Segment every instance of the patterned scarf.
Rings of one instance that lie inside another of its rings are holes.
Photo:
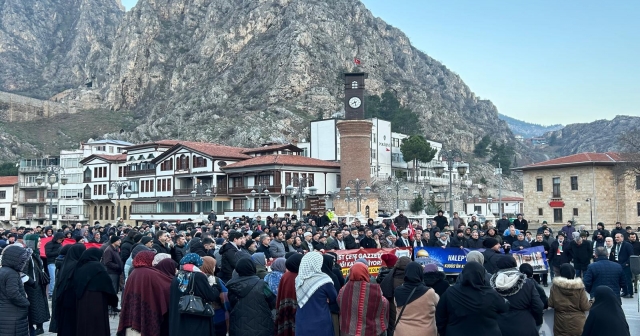
[[[297,277],[295,283],[297,302],[298,306],[301,308],[305,305],[314,293],[323,285],[329,283],[333,283],[330,277],[322,272],[323,256],[318,252],[308,252],[302,259]]]

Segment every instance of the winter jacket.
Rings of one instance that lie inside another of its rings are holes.
[[[226,243],[220,250],[220,254],[222,257],[222,262],[220,268],[219,278],[225,283],[229,281],[232,277],[233,271],[235,268],[238,259],[236,254],[239,250],[231,243]]]
[[[505,257],[505,255],[497,252],[492,249],[484,249],[486,250],[481,253],[484,255],[484,266],[487,272],[491,273],[489,274],[494,274],[498,271],[497,262],[500,258]],[[506,256],[510,258],[512,257],[510,256]]]
[[[376,278],[376,283],[381,284],[385,277],[389,274],[392,269],[384,266],[382,266],[379,270],[378,275]]]
[[[25,265],[19,258],[25,249],[13,247],[6,247],[3,252],[0,270],[0,335],[23,336],[29,336],[28,315],[28,311],[30,304],[27,298],[21,279],[20,273]]]
[[[553,285],[550,290],[550,296],[548,301],[549,307],[554,308],[554,329],[553,331],[555,336],[581,336],[586,319],[586,312],[590,310],[591,304],[587,296],[582,279],[578,278],[572,279],[556,276],[553,280]]]
[[[584,275],[583,280],[585,286],[585,290],[590,294],[594,292],[597,287],[602,286],[608,286],[616,293],[620,292],[621,288],[626,288],[625,283],[623,270],[621,265],[615,262],[610,261],[605,257],[599,257],[597,261],[589,265]]]
[[[562,228],[560,231],[565,233],[565,240],[573,241],[573,233],[575,232],[575,228],[573,226],[569,226],[567,225],[563,227]]]
[[[51,264],[55,264],[55,259],[58,257],[62,244],[57,242],[58,239],[63,239],[64,237],[64,233],[60,232],[56,232],[54,236],[51,241],[50,241],[45,244],[45,252],[47,260],[47,265]]]
[[[133,240],[128,237],[125,237],[122,241],[120,248],[120,257],[124,264],[129,257],[130,257],[134,244]]]
[[[284,242],[279,241],[275,239],[273,239],[270,243],[269,248],[270,256],[275,259],[277,258],[284,257],[286,253],[285,251],[285,247]]]
[[[524,232],[528,230],[528,223],[526,219],[518,220],[520,219],[515,219],[513,223],[513,224],[516,229],[521,231]]]
[[[570,245],[568,239],[564,239],[562,246],[562,251],[559,251],[560,244],[557,240],[551,243],[549,252],[547,256],[549,262],[552,266],[559,267],[563,264],[571,262],[571,252]]]
[[[118,275],[122,274],[124,268],[124,264],[120,258],[120,253],[112,246],[110,246],[105,249],[102,259],[102,263],[105,265],[108,274]]]
[[[516,251],[520,251],[521,249],[520,247],[524,248],[528,248],[531,247],[531,244],[525,240],[519,241],[521,240],[515,240],[512,244],[512,250]]]
[[[264,254],[267,260],[272,257],[270,253],[270,247],[268,246],[266,246],[260,243],[257,248],[256,252],[259,252]]]
[[[189,253],[193,253],[197,254],[202,257],[207,256],[207,252],[204,246],[200,240],[196,240],[198,241],[192,241],[189,245]]]
[[[233,279],[227,283],[228,292],[228,296],[231,307],[229,327],[229,335],[272,336],[274,329],[274,322],[272,318],[271,310],[275,308],[275,296],[269,288],[267,283],[255,276],[245,276]]]
[[[511,222],[507,219],[501,219],[496,222],[496,227],[499,233],[501,233],[510,228]]]
[[[592,245],[590,241],[583,240],[583,242],[579,245],[574,241],[570,243],[570,246],[572,259],[575,269],[577,269],[585,271],[590,263],[593,256]]]
[[[484,248],[483,243],[483,239],[479,238],[480,239],[476,239],[470,238],[465,241],[465,243],[464,247],[469,248],[475,249],[480,248]]]
[[[423,282],[427,287],[431,288],[441,297],[450,286],[448,282],[445,278],[445,274],[442,272],[427,272],[429,273],[424,273],[423,278]]]
[[[499,320],[498,324],[503,335],[539,336],[536,326],[543,324],[543,304],[535,287],[532,281],[528,281],[525,276],[516,269],[508,269],[506,270],[501,270],[496,274],[494,274],[491,280],[491,287],[495,288],[499,294],[509,301],[510,308],[508,312],[504,313]]]
[[[157,239],[154,239],[154,242],[152,248],[155,249],[157,253],[162,253],[171,254],[171,249],[167,247],[163,244]]]
[[[179,263],[186,254],[185,252],[185,248],[186,247],[182,246],[175,245],[174,249],[173,250],[172,259],[178,263]]]

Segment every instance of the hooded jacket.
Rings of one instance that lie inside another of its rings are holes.
[[[538,332],[536,326],[543,324],[543,304],[540,298],[537,290],[532,282],[526,280],[526,276],[514,268],[501,270],[492,276],[491,281],[491,286],[502,296],[509,301],[510,309],[507,313],[504,313],[502,317],[498,322],[502,335],[538,336]]]
[[[225,283],[229,281],[232,277],[237,261],[236,253],[240,250],[231,243],[227,243],[220,248],[220,254],[222,258],[222,262],[220,268],[219,278]]]
[[[271,313],[271,309],[275,308],[275,297],[268,287],[268,284],[254,275],[252,276],[241,276],[233,279],[227,283],[229,300],[231,305],[229,332],[230,335],[273,336],[274,324]]]
[[[57,242],[57,240],[65,238],[65,234],[61,232],[56,232],[53,237],[51,241],[47,242],[45,245],[45,252],[47,260],[47,265],[51,264],[55,264],[55,261],[59,254],[62,244]]]
[[[548,302],[549,307],[554,308],[554,327],[553,331],[555,336],[581,336],[584,324],[586,320],[586,312],[590,310],[591,304],[588,299],[582,279],[578,278],[572,279],[556,276],[553,280],[553,285],[550,290],[550,294]]]
[[[23,269],[29,257],[24,248],[16,246],[8,246],[3,250],[0,271],[0,335],[29,336],[28,323],[28,312],[30,303],[27,298],[21,278],[20,273]]]

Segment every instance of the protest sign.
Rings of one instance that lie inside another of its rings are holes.
[[[475,250],[482,252],[485,249],[471,249],[431,247],[416,247],[414,251],[415,257],[415,261],[421,263],[423,266],[427,264],[435,264],[440,271],[449,274],[457,274],[461,272],[466,262],[466,256],[470,251]],[[545,273],[548,269],[548,264],[543,247],[539,246],[516,251],[511,251],[510,256],[514,257],[518,266],[524,263],[531,264],[535,273]]]
[[[384,254],[388,254],[390,253],[395,254],[399,257],[404,256],[411,256],[411,248],[383,248],[377,249],[363,249],[339,250],[333,251],[338,255],[337,264],[341,267],[343,275],[347,275],[349,270],[358,259],[363,258],[369,262],[369,272],[372,276],[376,276],[379,272],[380,267],[384,266],[380,257]]]

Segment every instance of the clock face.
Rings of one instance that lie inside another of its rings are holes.
[[[354,109],[359,108],[361,104],[361,100],[357,97],[353,97],[349,99],[349,106]]]

